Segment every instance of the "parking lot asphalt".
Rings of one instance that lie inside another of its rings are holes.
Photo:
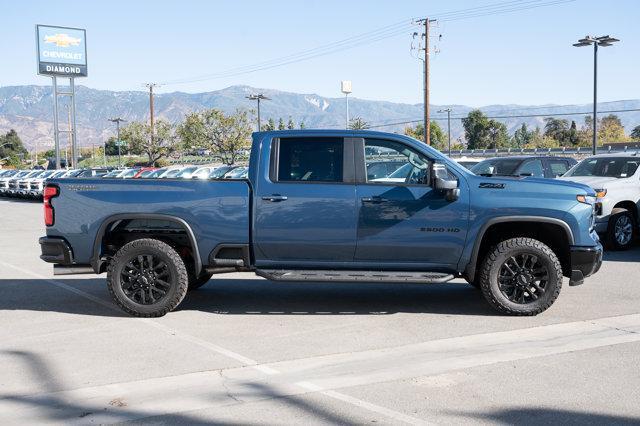
[[[430,423],[639,424],[640,416],[640,247],[626,252],[607,252],[601,271],[576,288],[565,284],[556,305],[535,318],[497,316],[474,288],[461,281],[438,285],[273,283],[246,273],[219,276],[188,296],[178,310],[156,320],[126,317],[110,300],[103,275],[53,277],[51,266],[40,261],[37,239],[44,234],[40,203],[0,199],[0,418],[3,424],[41,422],[95,424],[126,422],[146,424],[426,424]]]

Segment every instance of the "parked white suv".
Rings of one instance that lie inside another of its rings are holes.
[[[630,247],[637,233],[640,214],[640,154],[636,153],[610,154],[603,154],[590,157],[583,160],[567,172],[561,179],[582,183],[591,186],[597,193],[595,230],[599,233],[603,234],[610,247],[619,250],[623,250]]]

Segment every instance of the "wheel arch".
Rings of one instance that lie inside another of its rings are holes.
[[[202,261],[195,235],[192,228],[187,221],[179,217],[171,215],[163,214],[135,213],[123,213],[109,216],[103,220],[96,234],[94,241],[91,259],[91,265],[96,273],[101,273],[104,266],[104,262],[101,258],[103,241],[111,225],[117,222],[129,220],[150,220],[167,221],[177,224],[184,229],[190,244],[194,261],[195,273],[198,274],[202,271]]]
[[[478,264],[481,259],[493,240],[500,239],[496,236],[492,236],[489,232],[491,229],[498,231],[498,235],[503,236],[507,238],[519,236],[529,236],[537,230],[545,232],[546,228],[559,230],[562,232],[552,238],[544,238],[548,241],[541,240],[553,249],[553,245],[566,245],[566,250],[560,250],[560,253],[556,253],[560,259],[563,268],[563,272],[570,273],[570,267],[566,269],[570,262],[569,246],[574,244],[574,238],[573,233],[569,225],[564,221],[559,219],[539,216],[503,216],[490,219],[481,227],[474,242],[470,260],[464,271],[464,275],[469,281],[473,281],[476,275]],[[514,232],[513,228],[523,225],[529,223],[534,226],[526,230]],[[553,244],[547,244],[549,240]]]
[[[624,201],[620,201],[615,204],[612,209],[612,214],[618,213],[614,210],[619,209],[623,209],[627,210],[631,213],[634,218],[636,222],[637,225],[638,223],[638,205],[632,201],[630,200],[626,200]]]

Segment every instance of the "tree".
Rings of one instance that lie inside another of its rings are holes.
[[[105,144],[105,147],[106,155],[111,156],[118,155],[118,147],[116,144],[117,138],[115,137],[110,137]],[[123,147],[121,147],[121,152],[123,149]]]
[[[361,118],[359,117],[353,117],[349,122],[349,129],[354,130],[359,130],[368,129],[369,127],[369,123],[368,123]]]
[[[481,110],[474,110],[469,113],[467,117],[462,119],[467,144],[469,149],[491,149],[508,147],[510,143],[509,135],[505,124],[494,120],[490,120]]]
[[[175,128],[168,122],[161,120],[156,120],[154,127],[154,133],[152,138],[150,124],[139,122],[132,122],[121,129],[121,139],[128,142],[129,151],[136,154],[144,154],[148,156],[148,165],[155,165],[158,161],[174,152],[178,149],[178,140],[175,133]]]
[[[286,128],[284,121],[282,118],[279,118],[278,125],[278,130],[285,130]]]
[[[599,139],[601,139],[603,143],[608,142],[623,142],[627,140],[626,136],[624,132],[624,128],[619,117],[613,114],[609,114],[601,119],[599,124],[598,135]]]
[[[287,129],[291,130],[295,129],[295,125],[291,117],[290,115],[287,124]]]
[[[21,166],[23,160],[28,153],[16,131],[12,129],[5,134],[0,136],[0,158],[15,167]]]
[[[640,140],[640,125],[639,125],[635,127],[634,128],[630,134],[631,138],[635,140]]]
[[[569,133],[569,124],[568,120],[564,119],[560,119],[552,117],[548,117],[544,119],[545,123],[544,132],[544,136],[554,139],[560,143],[560,144],[564,144],[568,137]]]
[[[530,144],[532,140],[534,135],[534,131],[529,131],[526,123],[522,123],[521,127],[515,131],[513,138],[513,143],[515,147],[522,148]]]
[[[565,142],[568,142],[569,145],[574,146],[578,145],[579,141],[579,136],[576,123],[573,119],[572,119],[570,128],[568,132],[567,138]]]
[[[246,110],[236,110],[235,114],[227,115],[218,109],[212,109],[189,114],[178,129],[178,133],[183,143],[186,148],[209,148],[218,155],[225,164],[230,165],[235,164],[241,153],[250,146],[252,130],[251,118]]]
[[[263,130],[267,131],[271,131],[275,130],[275,123],[273,119],[274,118],[269,118],[267,124],[264,125]]]
[[[300,121],[299,126],[300,129],[305,129],[305,125],[304,121]]]
[[[434,148],[438,150],[443,151],[447,147],[448,141],[447,135],[442,129],[438,123],[434,121],[430,121],[430,145]],[[409,136],[421,141],[424,141],[424,127],[422,123],[418,123],[415,128],[411,127],[405,128],[404,133]]]

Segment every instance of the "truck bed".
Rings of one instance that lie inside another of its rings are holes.
[[[49,181],[60,188],[59,196],[52,199],[55,215],[55,224],[47,229],[47,235],[64,237],[73,248],[74,263],[89,264],[92,255],[95,238],[101,226],[115,218],[127,215],[134,218],[136,214],[149,214],[170,216],[186,222],[197,237],[198,249],[202,256],[207,256],[219,243],[238,244],[249,244],[249,217],[250,187],[248,181],[234,180],[198,180],[164,179],[160,180],[128,179],[56,179]]]

